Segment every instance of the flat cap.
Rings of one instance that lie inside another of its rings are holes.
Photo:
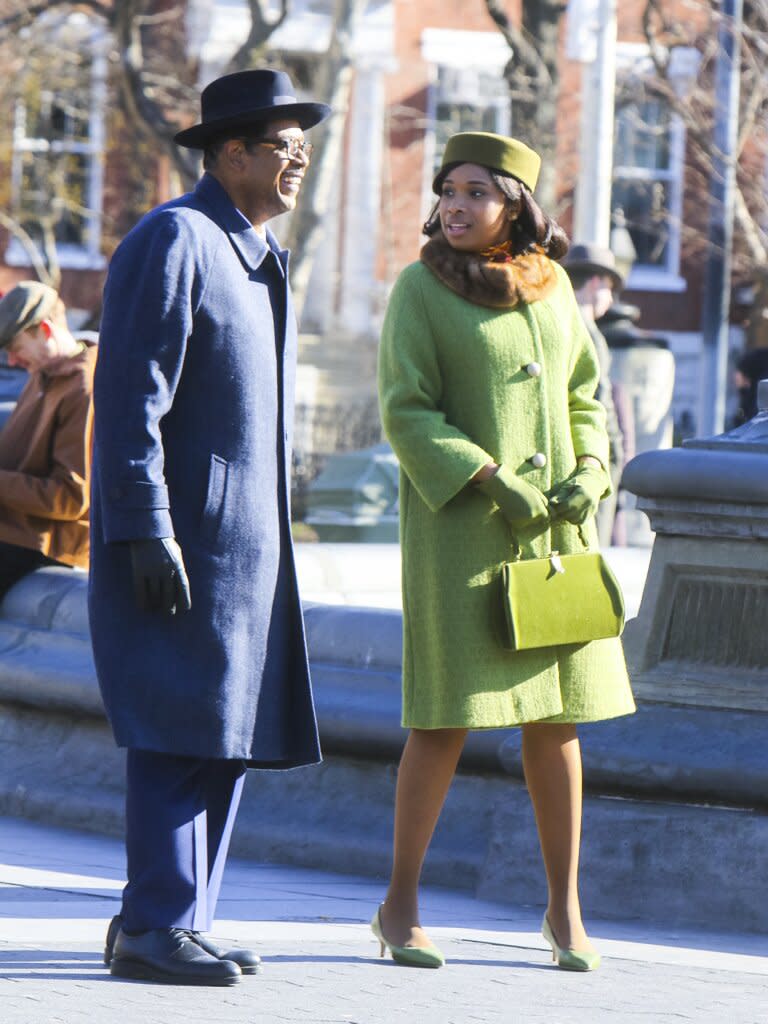
[[[433,191],[439,194],[439,184],[446,166],[458,163],[471,163],[508,174],[521,182],[532,192],[535,188],[538,178],[541,162],[540,156],[521,141],[489,132],[464,132],[453,135],[448,141],[443,155],[442,164],[433,182]]]
[[[19,332],[37,325],[52,314],[58,301],[58,293],[52,288],[38,281],[22,281],[15,286],[0,299],[0,348],[7,346]]]

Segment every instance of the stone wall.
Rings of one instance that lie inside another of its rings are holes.
[[[582,727],[586,786],[582,886],[586,915],[759,931],[768,928],[768,887],[763,867],[768,840],[768,773],[764,751],[765,715],[723,709],[674,707],[642,704],[636,716]],[[233,843],[234,852],[257,859],[386,877],[389,865],[396,765],[405,735],[399,725],[401,617],[398,611],[312,605],[306,609],[309,647],[325,761],[321,766],[290,771],[250,773]],[[122,831],[123,753],[115,748],[102,709],[91,658],[85,604],[85,577],[75,572],[47,568],[16,585],[0,608],[0,813],[117,834]],[[522,779],[518,730],[472,733],[429,854],[424,879],[515,903],[542,904],[546,894],[532,815]]]

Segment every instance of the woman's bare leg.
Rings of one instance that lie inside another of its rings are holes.
[[[419,925],[418,888],[423,862],[457,765],[467,732],[463,729],[418,730],[413,729],[406,743],[399,767],[396,792],[393,867],[390,883],[381,917],[384,935],[394,945],[427,946],[429,941]]]
[[[523,726],[523,763],[526,781],[534,810],[548,885],[547,917],[560,947],[586,951],[592,949],[582,922],[578,891],[578,872],[582,809],[582,769],[580,748],[575,726],[570,724],[531,723]]]

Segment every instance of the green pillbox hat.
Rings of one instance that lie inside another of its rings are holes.
[[[7,346],[18,333],[40,323],[54,312],[58,299],[58,294],[54,289],[38,281],[21,281],[0,299],[0,348]]]
[[[454,135],[449,139],[444,152],[441,168],[433,182],[433,191],[439,195],[438,180],[446,166],[459,163],[471,163],[508,174],[522,182],[532,193],[535,189],[541,164],[541,159],[538,154],[518,140],[487,132],[467,132]]]

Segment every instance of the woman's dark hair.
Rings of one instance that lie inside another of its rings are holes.
[[[540,250],[553,260],[561,259],[568,251],[569,243],[566,233],[554,220],[546,216],[534,199],[529,189],[518,180],[507,174],[488,168],[488,172],[493,182],[505,196],[508,207],[515,216],[510,224],[510,239],[514,256],[526,252]],[[430,237],[440,229],[439,200],[433,207],[423,227],[423,232]],[[460,164],[452,163],[442,168],[435,181],[436,188],[441,192],[443,183],[449,172]]]

